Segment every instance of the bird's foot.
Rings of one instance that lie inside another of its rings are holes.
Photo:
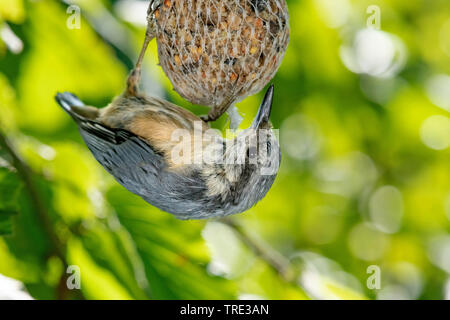
[[[200,118],[202,121],[206,122],[210,122],[212,121],[209,116],[210,115],[201,115]]]
[[[136,68],[131,71],[127,81],[127,85],[126,94],[130,96],[137,96],[139,92],[139,84],[141,76],[141,72],[140,68]]]

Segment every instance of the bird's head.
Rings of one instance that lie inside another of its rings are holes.
[[[270,120],[270,116],[272,107],[274,89],[273,85],[269,87],[259,108],[256,116],[251,126],[247,129],[240,132],[232,142],[226,153],[227,155],[238,159],[238,164],[245,165],[249,165],[250,167],[257,168],[261,171],[260,174],[265,175],[273,175],[277,173],[280,162],[280,148],[276,136],[276,132],[272,127]]]
[[[229,213],[243,212],[251,207],[264,197],[273,184],[280,165],[280,148],[276,136],[269,119],[272,106],[273,92],[273,87],[270,86],[261,104],[257,114],[250,128],[242,131],[233,139],[226,141],[223,163],[219,165],[216,163],[202,168],[202,175],[205,180],[209,194],[226,207]]]

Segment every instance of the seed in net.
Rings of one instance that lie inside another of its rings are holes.
[[[229,108],[234,102],[261,91],[274,76],[281,63],[289,41],[288,9],[285,0],[153,0],[161,3],[149,19],[155,26],[158,48],[159,62],[177,92],[192,103],[213,107],[207,120],[215,120]]]

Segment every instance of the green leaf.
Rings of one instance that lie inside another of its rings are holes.
[[[18,177],[16,173],[7,168],[0,168],[0,235],[7,235],[12,233],[12,223],[11,219],[12,215],[17,214],[18,210],[18,198],[21,187],[21,182]]]
[[[205,222],[193,221],[179,221],[167,213],[163,213],[127,191],[118,185],[111,190],[106,196],[115,209],[122,224],[127,230],[134,241],[143,264],[153,299],[231,299],[236,298],[236,290],[234,282],[212,275],[207,271],[207,266],[210,260],[209,253],[201,234]]]
[[[0,0],[0,19],[2,19],[16,23],[19,23],[23,21],[25,17],[25,12],[24,7],[23,0]]]
[[[36,130],[39,134],[51,132],[60,129],[70,120],[55,103],[54,96],[57,91],[70,91],[75,93],[84,101],[88,102],[94,100],[102,104],[121,92],[123,89],[126,72],[123,67],[115,57],[112,49],[99,39],[87,22],[83,21],[81,29],[68,29],[66,23],[69,16],[65,11],[66,7],[54,1],[41,1],[37,2],[27,2],[27,8],[29,17],[24,28],[26,37],[29,42],[28,52],[21,62],[23,67],[18,74],[17,90],[22,110],[27,116],[20,119],[23,125]]]
[[[107,226],[97,222],[92,222],[92,225],[83,233],[82,242],[84,249],[90,256],[92,261],[96,263],[97,267],[107,270],[113,274],[118,284],[134,299],[147,299],[151,297],[147,290],[147,284],[141,275],[143,274],[142,268],[135,259],[135,253],[130,242],[131,239],[125,235],[126,231],[118,225],[112,229],[108,228]],[[112,217],[110,223],[117,218]]]
[[[12,233],[12,222],[10,216],[6,215],[2,212],[0,214],[0,235],[7,235]]]

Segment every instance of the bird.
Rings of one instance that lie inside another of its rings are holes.
[[[106,108],[98,108],[86,105],[74,94],[67,92],[57,94],[55,100],[76,123],[85,143],[98,162],[126,189],[139,196],[150,204],[182,220],[219,218],[246,211],[263,199],[273,184],[279,168],[281,159],[280,147],[270,121],[274,90],[273,85],[269,87],[250,127],[240,132],[232,139],[227,139],[211,128],[209,124],[189,111],[165,100],[140,93],[137,84],[140,78],[140,68],[137,64],[130,74],[125,92],[116,98]]]

